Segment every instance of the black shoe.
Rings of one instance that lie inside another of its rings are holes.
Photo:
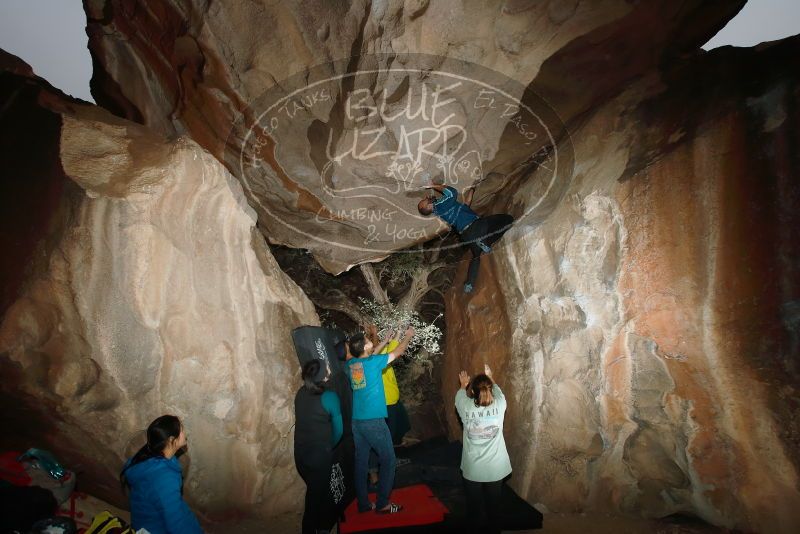
[[[370,503],[370,507],[365,509],[359,506],[358,507],[358,512],[361,513],[365,513],[370,511],[374,511],[376,507],[375,504],[376,503]]]

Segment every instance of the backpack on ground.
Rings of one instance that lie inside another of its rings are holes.
[[[122,519],[113,515],[107,511],[103,511],[94,516],[93,520],[90,526],[85,532],[85,534],[134,534],[134,530]]]

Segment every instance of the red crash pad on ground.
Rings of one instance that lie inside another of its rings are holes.
[[[423,525],[437,523],[444,520],[444,515],[448,510],[433,494],[430,488],[423,484],[421,484],[392,490],[390,501],[403,506],[403,510],[394,514],[378,514],[372,511],[359,514],[355,500],[345,509],[345,521],[340,523],[339,531],[344,534],[363,531],[406,526]],[[376,495],[372,493],[368,496],[373,503],[376,499]]]
[[[16,486],[29,486],[32,480],[27,473],[23,464],[16,459],[22,454],[17,451],[8,451],[0,454],[0,480],[5,480]]]

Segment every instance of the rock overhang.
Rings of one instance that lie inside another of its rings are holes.
[[[479,10],[442,2],[413,5],[356,2],[347,7],[320,2],[311,8],[292,4],[226,6],[197,2],[178,8],[170,4],[108,0],[87,5],[89,44],[97,67],[93,81],[99,101],[168,135],[184,131],[219,158],[243,183],[260,218],[260,228],[271,242],[308,249],[333,274],[365,261],[374,261],[443,232],[436,221],[421,219],[415,209],[422,177],[437,170],[431,156],[453,142],[459,125],[467,127],[471,137],[454,163],[467,166],[457,184],[460,188],[482,179],[476,206],[482,212],[503,211],[541,223],[571,179],[569,158],[562,158],[555,188],[541,167],[570,151],[566,126],[622,88],[627,81],[699,45],[739,10],[741,0],[711,7],[699,1],[679,8],[673,4],[608,1],[599,3],[511,2],[488,4]],[[494,117],[467,101],[465,91],[452,88],[448,94],[461,108],[450,128],[420,114],[391,119],[407,100],[415,111],[419,110],[424,88],[429,96],[454,82],[441,71],[487,82],[492,90],[505,88],[513,98],[541,113],[544,106],[553,112],[544,119],[551,139],[521,114]],[[299,89],[280,111],[293,115],[295,130],[283,137],[260,117],[266,93],[282,98]],[[428,147],[427,159],[383,156],[384,161],[362,159],[365,147],[402,154],[405,142]],[[247,137],[247,128],[257,123],[266,135]],[[260,162],[245,170],[241,163],[243,153]],[[259,146],[254,152],[246,146],[255,139]],[[468,173],[479,167],[479,178]]]

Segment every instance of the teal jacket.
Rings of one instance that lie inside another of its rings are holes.
[[[129,467],[131,459],[126,462],[124,475],[130,487],[130,506],[132,527],[136,530],[144,528],[151,534],[203,534],[197,519],[181,496],[182,478],[181,466],[175,456],[168,460],[162,457],[148,459]]]

